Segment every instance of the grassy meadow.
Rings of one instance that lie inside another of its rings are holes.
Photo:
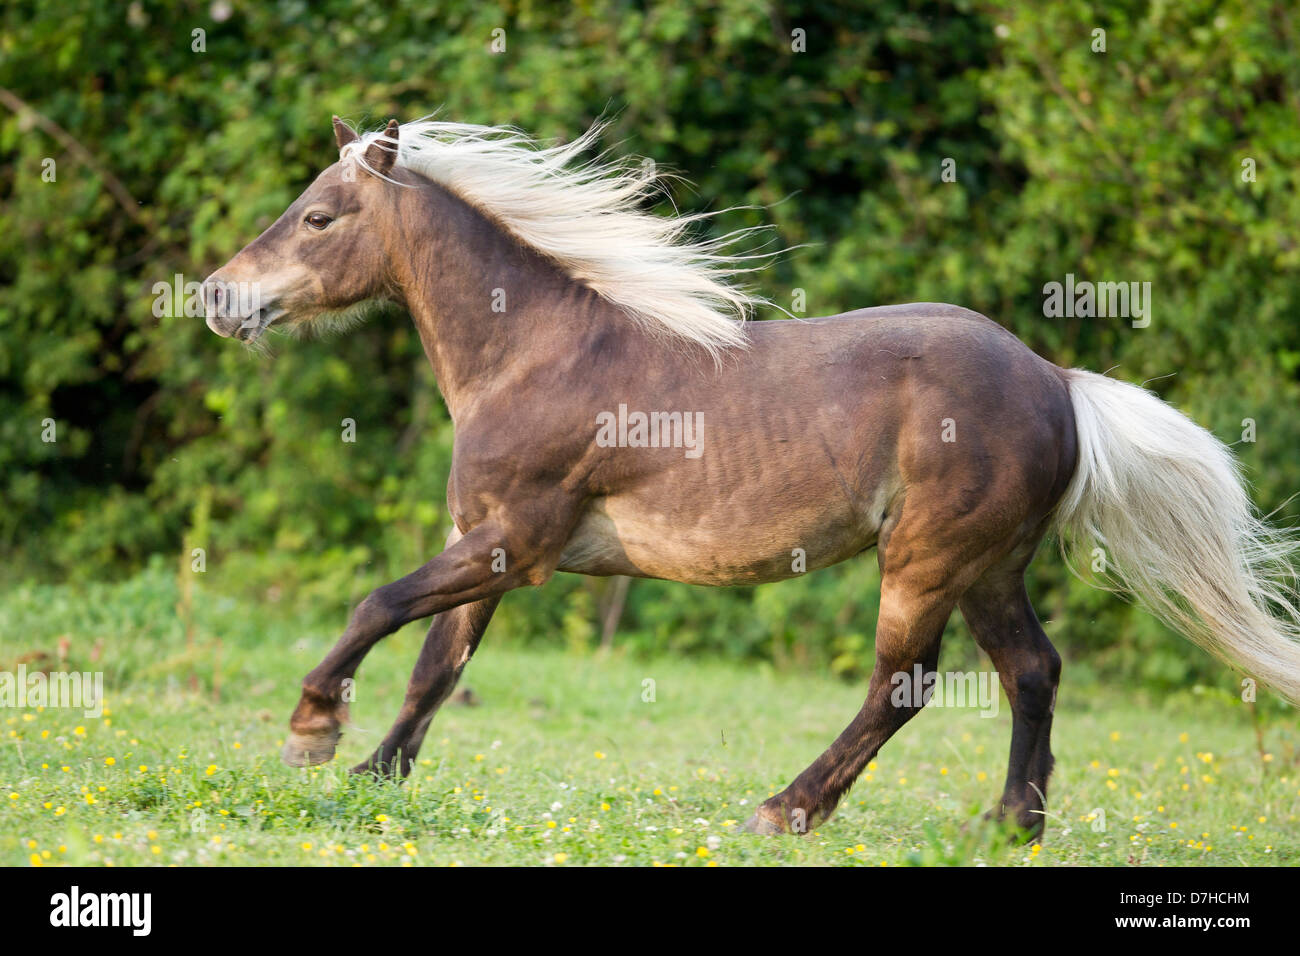
[[[771,839],[743,833],[745,819],[824,750],[863,703],[881,583],[870,556],[762,588],[709,589],[557,577],[544,589],[507,594],[463,683],[474,695],[437,715],[412,778],[402,785],[349,776],[394,720],[424,632],[416,623],[381,643],[366,660],[337,760],[310,770],[290,770],[278,757],[301,681],[346,625],[341,606],[430,559],[453,524],[444,497],[457,436],[420,334],[401,309],[254,353],[211,333],[195,289],[275,220],[338,154],[332,114],[366,130],[424,118],[518,129],[546,144],[570,143],[604,117],[606,129],[583,155],[665,175],[663,196],[645,196],[647,211],[689,217],[692,241],[752,236],[755,256],[737,281],[772,303],[754,318],[786,322],[890,303],[950,302],[988,315],[1049,361],[1143,384],[1232,447],[1260,510],[1280,528],[1300,529],[1300,21],[1288,4],[1222,0],[1170,3],[756,0],[536,3],[91,3],[51,0],[0,5],[0,686],[15,669],[102,673],[105,711],[0,704],[0,866],[756,865],[1261,866],[1300,864],[1300,721],[1295,708],[1237,698],[1234,675],[1132,605],[1069,573],[1047,545],[1029,575],[1031,594],[1066,664],[1054,726],[1055,769],[1043,842],[1017,846],[979,820],[1002,791],[1011,713],[929,707],[888,743],[833,817],[811,835]],[[504,343],[523,336],[509,259],[471,263],[502,274],[512,311],[482,314]],[[956,624],[940,669],[990,666]],[[1047,290],[1076,280],[1090,295],[1059,310]],[[586,352],[554,360],[585,389]],[[1101,308],[1104,287],[1121,294],[1121,308]],[[454,255],[430,273],[464,270]],[[807,387],[784,375],[766,389]],[[559,383],[544,400],[572,400]]]
[[[1,664],[104,671],[106,709],[98,720],[69,709],[0,709],[0,865],[846,865],[1294,865],[1300,857],[1300,736],[1292,720],[1254,721],[1243,704],[1214,693],[1151,697],[1123,688],[1076,685],[1066,676],[1058,702],[1048,831],[1041,845],[1013,846],[972,822],[999,794],[1011,729],[1007,707],[988,719],[973,709],[927,709],[887,745],[831,820],[805,838],[759,838],[741,830],[754,805],[782,786],[826,747],[860,705],[864,688],[826,676],[707,661],[525,649],[491,629],[464,679],[476,702],[446,706],[429,733],[417,770],[404,786],[350,777],[345,769],[368,754],[394,716],[423,632],[411,625],[376,648],[359,674],[353,720],[334,762],[311,770],[287,769],[277,758],[299,681],[337,636],[327,622],[303,623],[278,610],[230,601],[199,589],[183,600],[172,576],[156,567],[120,585],[19,588],[0,598]]]

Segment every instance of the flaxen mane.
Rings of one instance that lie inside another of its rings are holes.
[[[442,185],[492,216],[506,231],[559,264],[572,276],[655,332],[696,343],[714,354],[747,343],[742,324],[757,306],[769,303],[732,283],[734,277],[762,266],[774,253],[734,254],[727,252],[766,227],[742,229],[714,239],[691,239],[691,228],[719,214],[712,212],[661,217],[645,210],[646,201],[664,193],[664,178],[651,163],[634,158],[582,160],[582,155],[594,146],[606,124],[598,123],[570,143],[547,147],[515,128],[423,120],[400,126],[397,163]],[[370,143],[387,141],[381,129],[344,146],[339,155],[367,166],[363,156]]]

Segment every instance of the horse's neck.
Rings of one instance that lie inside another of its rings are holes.
[[[405,191],[397,210],[402,225],[394,231],[400,246],[392,251],[395,279],[414,321],[453,419],[477,395],[491,392],[527,378],[531,369],[564,362],[576,351],[586,351],[595,342],[616,352],[618,336],[637,336],[632,324],[614,307],[566,275],[556,266],[514,239],[482,213],[438,185]]]

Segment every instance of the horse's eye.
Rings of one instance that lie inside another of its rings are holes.
[[[322,213],[312,213],[306,217],[305,222],[313,228],[319,230],[323,229],[333,221],[330,217]]]

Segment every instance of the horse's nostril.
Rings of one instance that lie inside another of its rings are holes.
[[[209,279],[203,286],[205,310],[209,316],[224,316],[226,312],[226,299],[223,288],[223,283]]]

